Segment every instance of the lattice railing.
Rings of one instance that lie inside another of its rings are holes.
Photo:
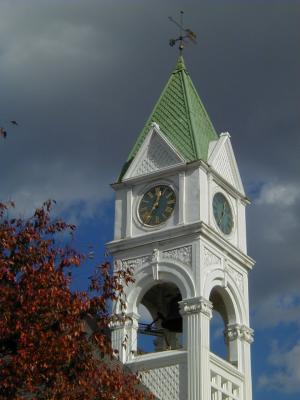
[[[152,369],[141,373],[142,381],[149,389],[158,399],[167,400],[180,400],[179,381],[179,364],[175,364],[175,365],[158,368]]]
[[[186,351],[174,350],[157,353],[152,353],[136,357],[126,364],[134,371],[138,371],[141,376],[142,383],[155,395],[156,399],[163,400],[182,400],[187,398],[186,387],[185,383],[187,379],[186,370],[187,355]]]
[[[210,372],[211,394],[211,400],[243,400],[243,390],[244,378],[242,374],[233,366],[215,355],[211,353],[210,358]]]

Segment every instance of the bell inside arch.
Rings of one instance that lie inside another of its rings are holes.
[[[172,332],[181,333],[182,331],[182,318],[179,311],[179,306],[178,302],[182,300],[181,296],[182,295],[178,294],[176,295],[170,299],[168,312],[166,317],[162,317],[162,322],[161,324],[163,328],[168,330]]]

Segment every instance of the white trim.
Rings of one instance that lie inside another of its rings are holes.
[[[228,164],[229,164],[230,174],[233,180],[228,182],[235,187],[240,192],[244,194],[245,193],[241,178],[231,143],[230,135],[227,131],[226,133],[221,133],[218,141],[214,141],[210,146],[209,151],[208,163],[218,174],[222,174],[217,164],[219,160],[220,155],[223,150],[225,150]],[[226,166],[224,163],[224,167],[226,170]],[[222,164],[224,162],[220,161]]]
[[[132,162],[125,174],[122,180],[127,181],[138,176],[143,177],[151,173],[163,170],[167,170],[176,166],[180,165],[185,164],[185,160],[183,158],[172,144],[160,130],[158,124],[153,123],[140,148],[139,149]],[[151,146],[151,142],[155,135],[167,146],[173,158],[178,160],[178,161],[167,166],[161,167],[156,170],[148,171],[145,173],[136,173],[139,166],[147,156],[148,151]]]
[[[143,367],[147,369],[159,368],[160,367],[168,366],[182,362],[182,361],[186,362],[187,358],[187,352],[183,350],[168,350],[166,351],[158,352],[136,356],[131,360],[126,363],[131,368],[135,371],[138,370],[139,372],[143,370]],[[146,365],[143,364],[146,362]]]

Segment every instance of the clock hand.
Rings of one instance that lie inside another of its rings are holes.
[[[223,207],[220,219],[219,218],[218,225],[219,225],[225,214],[225,208],[226,204],[224,203],[223,202]]]
[[[162,193],[160,189],[158,192],[157,190],[157,196],[155,202],[154,202],[147,218],[146,223],[148,223],[151,218],[152,214],[153,211],[158,207],[160,198]]]

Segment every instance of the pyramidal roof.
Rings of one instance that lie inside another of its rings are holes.
[[[185,66],[183,57],[179,56],[176,66],[172,73],[152,112],[131,151],[121,173],[120,179],[122,178],[138,151],[150,130],[153,122],[158,124],[162,133],[168,139],[187,162],[198,160],[203,160],[207,162],[209,142],[218,138],[217,134],[203,105],[199,97]]]

